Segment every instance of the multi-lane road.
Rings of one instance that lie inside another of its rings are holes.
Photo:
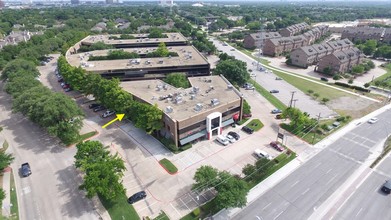
[[[255,73],[255,77],[252,78],[263,87],[268,90],[279,90],[279,93],[273,94],[281,101],[288,106],[292,97],[292,92],[296,92],[294,94],[295,106],[303,111],[307,112],[313,117],[317,116],[320,112],[322,118],[326,118],[330,116],[336,115],[336,113],[325,105],[320,104],[320,103],[296,88],[290,84],[282,80],[276,80],[276,75],[272,74],[273,73],[262,72],[257,69],[258,65],[256,61],[229,45],[225,46],[220,41],[213,38],[208,39],[211,40],[217,48],[219,50],[230,55],[235,57],[235,58],[244,62],[247,64],[247,68],[252,70],[252,73]],[[312,108],[308,108],[309,105]]]
[[[390,219],[385,216],[391,216],[391,209],[384,208],[389,206],[390,198],[379,193],[379,189],[384,181],[391,174],[389,166],[391,160],[385,162],[379,168],[383,174],[373,173],[360,187],[359,186],[360,181],[353,181],[348,189],[340,187],[346,184],[353,173],[375,159],[375,153],[383,143],[386,138],[391,132],[391,110],[388,110],[378,116],[380,120],[375,124],[371,124],[364,122],[344,135],[328,146],[265,193],[235,216],[233,219],[297,219],[299,220],[312,218],[317,219],[324,217],[339,219]],[[350,196],[346,191],[352,190],[352,187],[359,187],[347,203],[345,196]],[[326,201],[332,205],[327,206],[323,206]],[[332,201],[327,200],[332,196],[336,198]],[[339,204],[345,204],[342,208],[337,206]],[[333,213],[329,210],[337,210],[337,213]],[[323,207],[328,207],[324,210],[318,210]],[[361,215],[366,218],[357,217]],[[338,201],[343,201],[343,203],[338,203]]]

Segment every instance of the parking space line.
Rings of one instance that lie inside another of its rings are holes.
[[[188,210],[189,211],[193,211],[191,210],[190,210],[188,206],[187,206],[185,202],[183,202],[183,201],[180,197],[179,199]]]
[[[179,212],[172,204],[173,203],[170,203],[171,207],[175,210],[179,217],[183,217],[182,216]]]
[[[137,208],[138,212],[139,212],[151,207],[157,203],[159,202],[157,201],[154,202],[150,204],[147,204],[144,208],[138,209]]]
[[[355,144],[361,146],[365,148],[370,149],[371,147],[361,143],[345,137],[342,137],[342,139],[346,140]]]

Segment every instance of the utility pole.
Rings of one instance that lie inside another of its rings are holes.
[[[295,108],[295,104],[297,100],[298,102],[298,99],[294,99],[293,101],[292,99],[293,104],[293,108]]]
[[[317,118],[317,122],[316,127],[319,123],[319,119],[320,120],[321,113],[320,112]],[[315,138],[316,132],[317,131],[313,132],[313,136],[312,143],[313,145]]]
[[[289,104],[289,108],[293,107],[292,106],[294,95],[296,91],[291,92],[292,94],[291,99]]]

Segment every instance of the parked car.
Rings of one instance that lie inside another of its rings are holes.
[[[229,134],[227,135],[229,135],[236,139],[237,140],[241,139],[240,138],[240,135],[238,133],[231,131],[227,133]]]
[[[23,163],[21,166],[21,172],[23,177],[27,177],[31,175],[32,174],[31,169],[29,163]]]
[[[73,90],[72,88],[68,87],[64,89],[65,92],[69,92]]]
[[[250,114],[243,114],[243,117],[244,119],[252,117],[252,116],[251,112]]]
[[[231,143],[235,143],[236,141],[236,139],[232,136],[228,134],[227,133],[226,137],[229,141]]]
[[[282,114],[277,114],[275,118],[278,119],[282,119],[282,117],[283,119]]]
[[[274,109],[270,112],[273,114],[283,113],[282,112],[282,110],[278,109]]]
[[[281,152],[285,149],[280,145],[279,144],[279,143],[275,141],[272,141],[270,144],[270,146],[277,150],[277,151]]]
[[[114,112],[116,111],[107,110],[106,112],[101,115],[103,116],[101,117],[106,118],[116,113]]]
[[[64,82],[64,80],[62,76],[58,78],[58,82]]]
[[[219,135],[216,139],[218,142],[225,146],[227,146],[230,142],[225,136],[221,135]]]
[[[378,118],[372,118],[369,120],[368,121],[369,124],[373,124],[377,122],[378,120]]]
[[[275,80],[282,80],[282,78],[278,77],[276,77]]]
[[[255,149],[254,154],[259,158],[265,158],[269,160],[272,160],[272,157],[267,153],[266,152],[259,149]]]
[[[103,106],[99,106],[95,108],[92,110],[95,112],[101,111],[107,109]]]
[[[70,84],[63,84],[62,87],[64,89],[70,88]]]
[[[323,77],[319,78],[323,81],[328,82],[329,80],[327,78]]]
[[[147,196],[145,191],[141,191],[139,192],[138,192],[128,198],[127,202],[130,204],[132,204],[145,198],[147,197],[145,196]]]
[[[101,106],[101,105],[97,103],[94,103],[89,105],[89,109],[93,109],[97,107]]]
[[[383,184],[383,185],[381,189],[381,191],[382,191],[387,194],[390,194],[391,192],[391,179],[387,181]]]
[[[231,49],[229,50],[231,51],[235,51],[235,49],[233,48]]]
[[[241,130],[249,134],[251,134],[255,131],[253,129],[246,126],[243,126]]]
[[[279,93],[279,90],[270,90],[270,93]]]

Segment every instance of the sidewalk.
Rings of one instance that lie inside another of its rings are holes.
[[[12,205],[10,199],[10,181],[12,168],[8,167],[4,169],[3,178],[2,188],[4,191],[6,196],[2,203],[2,215],[8,217],[11,215],[11,207]]]

